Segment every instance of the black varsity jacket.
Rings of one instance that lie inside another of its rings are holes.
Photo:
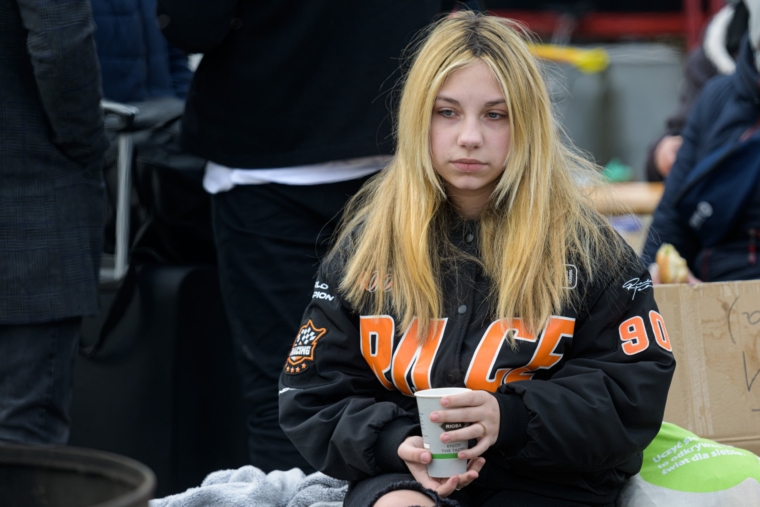
[[[316,468],[339,479],[357,480],[385,473],[408,471],[396,450],[406,437],[420,432],[414,391],[434,387],[464,386],[493,393],[501,406],[501,426],[498,440],[484,455],[487,463],[475,483],[486,487],[525,490],[575,501],[613,502],[626,478],[640,471],[641,452],[658,433],[675,364],[664,322],[657,310],[650,276],[631,250],[622,274],[613,278],[600,271],[591,278],[569,263],[567,290],[576,292],[575,303],[550,319],[539,334],[529,334],[519,320],[511,324],[491,318],[487,301],[488,281],[475,262],[464,263],[445,280],[445,314],[432,325],[428,340],[421,348],[416,338],[416,322],[401,330],[394,315],[373,315],[353,309],[337,292],[341,269],[339,261],[322,264],[299,332],[280,378],[280,424],[305,458]],[[477,230],[459,230],[454,241],[464,250],[475,253]],[[508,333],[514,333],[518,348],[514,351],[505,339]],[[367,290],[385,290],[383,284],[372,283]]]

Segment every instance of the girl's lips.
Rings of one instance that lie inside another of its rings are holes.
[[[463,159],[452,161],[453,165],[458,169],[462,171],[469,172],[473,172],[478,170],[485,166],[486,164],[477,160]]]

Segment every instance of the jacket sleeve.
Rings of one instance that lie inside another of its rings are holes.
[[[648,265],[654,261],[657,251],[662,243],[669,243],[675,246],[679,253],[689,263],[691,270],[695,272],[692,263],[698,254],[700,247],[698,238],[681,220],[675,208],[675,198],[682,187],[685,179],[698,161],[698,148],[703,141],[701,132],[704,125],[712,119],[707,118],[705,107],[707,101],[703,97],[695,107],[682,133],[683,143],[678,153],[677,158],[671,171],[665,182],[665,189],[660,202],[655,210],[642,256],[642,260]]]
[[[176,97],[185,100],[187,96],[188,89],[193,76],[193,72],[189,67],[188,57],[183,51],[167,43],[167,56],[172,82],[172,86]]]
[[[656,435],[660,427],[675,363],[665,329],[658,314],[649,273],[638,263],[632,268],[604,288],[595,298],[589,290],[592,299],[588,310],[579,314],[569,357],[559,370],[548,379],[513,382],[500,387],[497,396],[520,396],[528,413],[527,426],[500,436],[496,445],[512,449],[511,457],[535,467],[557,467],[580,471],[598,470],[613,467],[628,460],[646,447]],[[522,441],[522,447],[515,450],[514,441]]]
[[[408,435],[419,434],[418,414],[405,411],[395,403],[383,400],[385,388],[381,385],[362,356],[360,345],[359,318],[337,292],[337,277],[329,276],[324,265],[320,268],[311,302],[304,313],[301,329],[280,378],[280,424],[286,434],[309,463],[317,469],[333,477],[346,480],[358,480],[383,473],[408,471],[405,464],[397,455],[398,446]]]
[[[93,37],[94,28],[89,0],[54,1],[50,0],[17,0],[23,24],[28,31],[27,46],[42,104],[50,125],[52,141],[65,156],[83,167],[90,167],[100,163],[108,146],[103,124],[103,114],[100,107],[101,91],[100,72]]]
[[[231,28],[238,9],[239,0],[190,1],[186,0],[158,0],[158,8],[159,24],[164,35],[170,43],[189,54],[196,53],[206,53],[221,43],[227,35]]]

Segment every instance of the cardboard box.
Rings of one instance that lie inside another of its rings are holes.
[[[670,390],[664,419],[687,429],[700,436],[745,449],[760,455],[760,280],[755,281],[710,283],[693,286],[683,285],[663,285],[655,287],[655,297],[665,322],[677,362],[676,370]]]

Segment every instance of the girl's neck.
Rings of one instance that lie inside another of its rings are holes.
[[[487,205],[493,189],[479,189],[476,191],[465,191],[453,188],[448,188],[447,191],[448,198],[454,210],[465,220],[477,220]]]

